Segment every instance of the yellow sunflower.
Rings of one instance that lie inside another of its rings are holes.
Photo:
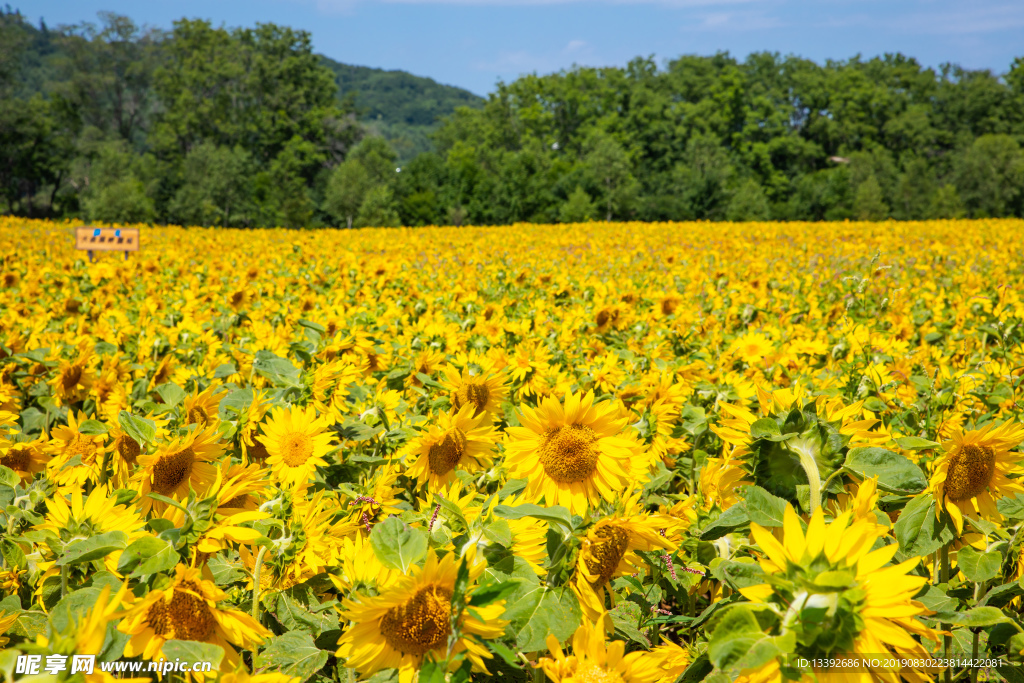
[[[196,424],[202,428],[210,424],[216,425],[219,421],[218,412],[220,401],[226,390],[221,387],[212,386],[201,392],[191,395],[184,399],[182,410],[185,417],[184,424]]]
[[[84,400],[92,389],[94,378],[89,368],[92,353],[86,350],[79,353],[73,361],[61,361],[59,373],[49,382],[53,385],[57,403],[64,406]]]
[[[452,629],[452,601],[458,569],[454,553],[449,553],[440,561],[432,550],[428,555],[424,566],[414,568],[411,575],[400,578],[379,596],[344,600],[343,618],[352,622],[340,640],[337,656],[345,661],[346,666],[355,669],[362,680],[383,669],[398,668],[400,683],[411,683],[426,657],[444,655]],[[502,600],[461,613],[459,625],[462,634],[452,650],[453,654],[465,652],[475,671],[488,673],[483,660],[492,656],[477,640],[465,636],[471,635],[484,639],[502,638],[507,621],[500,619],[506,608]],[[469,568],[470,582],[467,591],[471,593],[473,586],[485,567],[482,563]]]
[[[473,418],[485,413],[492,419],[499,416],[501,407],[507,396],[507,378],[504,372],[492,368],[479,375],[471,375],[467,369],[459,370],[453,366],[449,366],[443,370],[444,379],[441,385],[449,391],[449,399],[454,410],[458,411],[464,406],[471,403],[474,407]]]
[[[238,610],[220,607],[218,603],[226,600],[227,595],[212,582],[201,578],[199,569],[178,564],[175,568],[175,577],[166,589],[149,591],[144,597],[134,602],[123,614],[118,630],[132,637],[125,647],[124,656],[129,657],[139,656],[149,660],[164,658],[162,647],[167,640],[188,640],[217,645],[224,649],[226,664],[236,667],[240,660],[233,645],[250,650],[271,634],[253,618]]]
[[[264,435],[258,438],[266,447],[269,454],[267,461],[276,480],[287,486],[293,487],[306,484],[313,476],[317,466],[327,466],[324,456],[331,450],[332,433],[328,432],[328,422],[326,416],[317,417],[314,407],[310,406],[303,408],[294,405],[291,409],[277,408],[273,411],[269,422],[264,425]]]
[[[567,394],[563,404],[553,397],[545,398],[535,410],[524,406],[519,413],[520,427],[509,427],[507,431],[506,460],[510,478],[526,478],[529,482],[524,493],[528,499],[539,501],[542,496],[548,504],[565,506],[573,513],[583,513],[588,507],[597,505],[602,499],[610,501],[627,489],[632,481],[632,461],[643,453],[642,445],[625,435],[628,417],[621,415],[616,405],[609,402],[595,404],[593,392],[584,394]]]
[[[821,507],[812,514],[805,535],[799,518],[787,503],[781,542],[768,530],[752,522],[751,533],[764,555],[759,566],[771,577],[771,582],[739,589],[742,595],[755,603],[769,605],[779,617],[772,630],[794,633],[796,655],[812,658],[847,658],[865,655],[926,659],[929,653],[914,636],[938,642],[939,635],[915,618],[931,613],[913,598],[929,579],[908,574],[922,558],[913,558],[894,566],[889,564],[899,548],[895,543],[872,549],[887,532],[868,520],[852,521],[852,512],[844,513],[827,525]],[[927,676],[919,670],[909,668],[898,673],[867,670],[858,675],[858,680],[927,680]],[[773,659],[759,668],[741,672],[743,681],[782,681],[779,660]],[[849,681],[850,673],[816,668],[819,683]],[[731,609],[744,609],[742,604]]]
[[[441,489],[452,481],[457,469],[474,472],[492,464],[491,456],[498,433],[491,425],[489,418],[485,413],[473,418],[474,405],[465,405],[458,412],[442,413],[438,415],[435,424],[408,446],[408,451],[417,456],[407,471],[407,476],[418,480],[421,485],[426,485],[432,491]]]
[[[687,669],[691,662],[691,655],[687,649],[663,637],[663,643],[643,655],[634,665],[634,671],[645,677],[652,677],[655,683],[674,683],[683,672]]]
[[[572,655],[566,656],[554,634],[547,635],[547,645],[552,657],[542,657],[537,664],[553,683],[654,683],[661,673],[653,667],[640,665],[640,660],[648,655],[641,650],[625,654],[625,642],[620,640],[606,642],[604,631],[585,617],[572,638]]]
[[[79,425],[86,420],[85,414],[68,411],[68,424],[57,427],[52,430],[50,442],[47,447],[53,452],[53,456],[47,464],[48,476],[62,490],[70,488],[81,488],[89,481],[99,481],[101,477],[105,436],[101,435],[81,434]]]
[[[638,571],[643,560],[635,552],[660,549],[670,552],[674,547],[667,533],[663,534],[669,525],[675,527],[675,519],[641,513],[622,517],[616,516],[602,519],[588,531],[582,542],[577,558],[575,571],[570,584],[580,601],[584,613],[591,621],[598,621],[602,614],[606,615],[605,626],[610,627],[611,623],[606,614],[605,600],[606,593],[615,599],[606,589],[612,578]],[[638,505],[632,505],[628,512],[638,512]]]
[[[979,516],[998,523],[1003,521],[995,503],[999,498],[1024,492],[1024,487],[1007,476],[1024,474],[1024,469],[1020,465],[1021,454],[1009,452],[1024,440],[1024,425],[1014,422],[1005,422],[997,426],[991,423],[980,429],[965,432],[960,429],[952,430],[950,439],[942,444],[946,452],[938,461],[930,482],[930,489],[935,498],[937,517],[944,510],[948,512],[956,525],[958,535],[963,533],[963,516]]]
[[[201,430],[197,428],[188,432],[185,436],[176,438],[160,447],[155,454],[140,455],[138,459],[139,469],[134,478],[140,494],[139,506],[145,514],[151,509],[163,511],[165,504],[148,496],[152,492],[179,500],[187,497],[190,488],[196,491],[205,491],[215,481],[217,474],[216,462],[225,452],[214,426]]]
[[[23,484],[27,484],[33,479],[35,474],[44,471],[51,457],[44,449],[45,442],[40,438],[30,442],[17,442],[8,444],[8,448],[4,450],[0,449],[0,466],[7,467],[12,470],[20,477]]]
[[[5,614],[4,611],[0,611],[0,646],[6,645],[10,640],[2,635],[16,622],[20,614],[19,610],[11,613],[12,614]]]

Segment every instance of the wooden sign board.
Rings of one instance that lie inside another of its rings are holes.
[[[76,249],[92,251],[139,251],[139,228],[104,228],[89,226],[81,226],[76,228]]]

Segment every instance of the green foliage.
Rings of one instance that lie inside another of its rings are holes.
[[[561,206],[560,205],[558,217],[561,222],[571,223],[572,222],[584,222],[593,219],[596,209],[593,201],[585,190],[581,186],[577,186]]]

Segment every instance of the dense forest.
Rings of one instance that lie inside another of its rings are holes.
[[[7,9],[0,14],[0,213],[44,217],[72,216],[95,222],[142,222],[232,226],[366,226],[618,220],[804,220],[1024,216],[1024,58],[1017,58],[1004,75],[944,65],[936,71],[900,54],[819,63],[777,54],[682,56],[659,67],[652,58],[637,58],[623,68],[579,68],[500,83],[486,100],[406,74],[344,66],[314,53],[308,33],[270,24],[227,30],[201,20],[181,19],[168,31],[142,30],[130,18],[105,12],[98,23],[53,29],[29,24],[20,13]]]

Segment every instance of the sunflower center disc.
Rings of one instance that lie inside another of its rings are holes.
[[[297,467],[303,465],[312,456],[312,444],[310,439],[306,434],[298,433],[294,433],[287,436],[282,443],[283,451],[282,458],[285,464],[292,467]]]
[[[179,485],[187,479],[191,474],[195,454],[190,447],[173,454],[164,456],[158,460],[153,469],[152,489],[162,495],[168,495],[175,491]]]
[[[573,676],[574,681],[578,683],[619,683],[623,679],[615,672],[609,671],[595,664],[587,664],[577,670]]]
[[[176,589],[170,602],[159,600],[149,608],[146,618],[147,622],[158,636],[171,636],[176,640],[187,640],[205,642],[213,635],[216,623],[214,617],[205,601],[197,596],[199,592],[199,586],[187,580]]]
[[[540,461],[547,475],[558,483],[573,483],[582,481],[587,478],[595,471],[599,453],[595,445],[598,439],[593,430],[585,425],[565,425],[546,432],[540,451]]]
[[[63,387],[68,390],[74,388],[79,382],[82,376],[83,368],[77,365],[71,365],[65,372],[62,379]]]
[[[392,608],[382,618],[380,626],[381,634],[389,645],[405,654],[421,655],[446,643],[450,633],[451,593],[446,589],[436,586],[428,586],[421,589],[410,599],[403,604]]]
[[[588,569],[591,574],[601,577],[593,584],[596,586],[601,585],[609,581],[623,557],[628,547],[630,535],[628,530],[614,526],[605,526],[596,530],[595,534],[600,539],[596,542],[590,544],[589,555],[585,560]]]
[[[258,442],[255,445],[248,449],[248,457],[255,462],[262,462],[268,458],[269,456],[266,446]]]
[[[198,406],[195,406],[188,411],[187,416],[187,424],[207,425],[208,417],[204,409]]]
[[[674,313],[678,307],[679,301],[673,298],[668,298],[663,300],[661,304],[661,310],[664,315],[670,315]]]
[[[603,328],[607,326],[613,317],[611,312],[606,308],[600,310],[597,314],[595,320],[596,324],[599,328]]]
[[[972,498],[982,493],[991,481],[995,471],[995,452],[990,446],[964,445],[950,460],[945,487],[946,494],[950,500],[959,501]]]
[[[28,450],[24,448],[16,448],[9,451],[4,455],[0,455],[0,465],[7,467],[15,471],[27,471],[30,463],[30,454]]]
[[[464,406],[471,403],[475,408],[474,417],[478,416],[485,408],[490,397],[490,392],[486,384],[480,383],[472,382],[461,386],[454,394],[453,401],[456,412]]]
[[[428,461],[431,472],[438,475],[445,475],[454,468],[465,454],[467,442],[464,432],[456,427],[449,431],[441,442],[432,446],[428,453]]]
[[[132,438],[126,435],[122,435],[117,441],[117,449],[119,454],[122,459],[131,465],[135,465],[137,458],[141,452],[140,445]]]

